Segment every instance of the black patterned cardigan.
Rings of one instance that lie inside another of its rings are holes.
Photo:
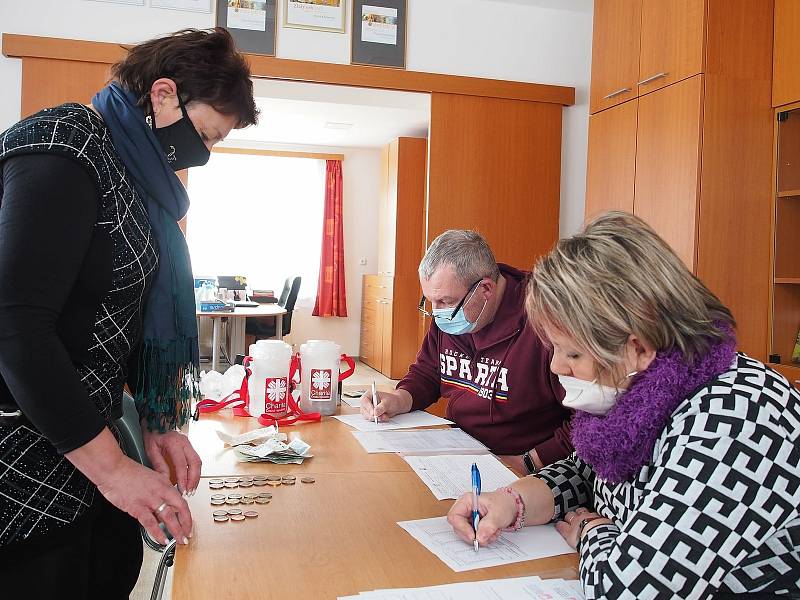
[[[723,592],[733,597],[761,591],[760,597],[797,596],[800,591],[800,472],[800,394],[783,377],[754,359],[739,353],[730,368],[683,402],[673,413],[655,446],[652,458],[631,480],[615,485],[598,478],[589,465],[574,454],[541,470],[537,475],[549,485],[554,494],[557,519],[583,505],[614,521],[588,529],[581,544],[579,572],[587,599],[653,600],[658,599],[706,599]]]
[[[0,135],[0,161],[22,154],[47,153],[69,157],[83,166],[96,182],[99,193],[98,211],[95,228],[103,228],[111,238],[113,251],[111,286],[101,301],[95,316],[89,349],[90,361],[76,366],[79,377],[93,402],[111,430],[116,434],[113,417],[121,403],[128,358],[141,333],[143,300],[157,268],[158,254],[148,220],[146,206],[133,188],[132,181],[113,145],[110,132],[100,117],[88,107],[78,104],[65,104],[38,113],[18,123]],[[29,424],[1,424],[0,429],[0,547],[35,534],[42,534],[72,522],[92,504],[96,488],[60,454],[44,436]]]

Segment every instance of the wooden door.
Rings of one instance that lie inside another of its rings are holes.
[[[430,134],[427,244],[445,230],[455,228],[478,230],[487,240],[499,261],[528,270],[539,255],[548,251],[558,237],[561,148],[561,105],[435,93],[432,97]]]
[[[639,98],[636,161],[634,212],[648,222],[667,242],[690,269],[694,272],[696,253],[696,239],[699,187],[699,162],[700,158],[703,86],[703,75],[698,75],[687,80]]]
[[[705,0],[643,0],[641,20],[641,33],[639,74],[640,78],[639,95],[645,94],[703,72],[705,21]]]
[[[800,2],[796,0],[775,0],[774,11],[774,52],[773,75],[772,105],[777,106],[800,101]]]
[[[594,13],[592,55],[592,71],[590,95],[590,113],[594,113],[634,98],[638,95],[641,13],[642,0],[595,0]]]
[[[633,213],[634,207],[634,193],[636,162],[636,148],[638,99],[634,99],[590,116],[586,193],[585,202],[585,215],[586,221],[600,213],[609,210],[622,210]]]

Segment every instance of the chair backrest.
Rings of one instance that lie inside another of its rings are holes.
[[[123,446],[123,450],[127,456],[135,460],[145,466],[150,466],[144,447],[138,411],[137,411],[134,399],[128,393],[124,391],[122,400],[123,412],[122,416],[116,421],[117,428],[121,435]]]
[[[297,299],[301,282],[301,276],[287,278],[279,304],[287,310],[287,314],[283,317],[283,334],[288,335],[291,331],[291,325],[292,315]],[[285,299],[283,294],[286,294]]]

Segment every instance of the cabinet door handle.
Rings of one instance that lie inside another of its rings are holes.
[[[661,72],[642,80],[637,83],[637,85],[644,85],[661,78],[668,76],[669,72]]]
[[[632,91],[631,90],[631,88],[627,87],[617,90],[612,92],[605,96],[604,95],[604,99],[610,99],[621,94]]]

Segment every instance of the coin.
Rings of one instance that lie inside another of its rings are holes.
[[[305,476],[307,477],[302,477],[301,480],[302,483],[310,484],[315,482],[315,478],[310,476]]]
[[[231,521],[243,521],[245,520],[245,516],[241,514],[237,515],[231,515],[230,517]]]
[[[213,490],[223,489],[224,485],[222,484],[209,484],[209,488]]]
[[[282,483],[284,485],[295,485],[296,481],[293,479],[289,480],[283,480]]]
[[[223,499],[219,500],[217,499],[213,499],[209,501],[211,505],[214,506],[224,505],[226,502],[227,501]]]
[[[229,499],[235,499],[239,500],[242,498],[242,494],[238,493],[231,493],[227,495],[228,500]]]
[[[214,521],[219,523],[226,522],[230,519],[229,518],[226,514],[225,516],[214,516],[213,519]]]
[[[259,513],[255,511],[248,511],[243,513],[246,518],[257,518],[259,515]]]
[[[224,478],[224,482],[227,483],[238,483],[239,481],[239,477],[226,477],[228,478]]]
[[[266,475],[258,474],[260,475],[255,475],[252,477],[253,481],[264,481],[268,478],[267,477]]]
[[[276,487],[280,486],[282,483],[280,479],[276,480],[271,480],[267,481],[267,483],[269,486]]]
[[[254,480],[253,485],[256,486],[260,486],[258,487],[264,486],[268,483],[267,482],[266,480]]]
[[[283,477],[282,475],[282,480],[296,480],[296,476],[294,475],[284,475]]]
[[[256,498],[255,502],[259,504],[266,504],[270,502],[270,498],[261,497],[257,497],[259,498]]]
[[[216,517],[219,516],[226,516],[228,515],[228,511],[224,510],[216,510],[212,512],[212,515]]]
[[[238,483],[234,483],[226,482],[224,485],[225,488],[233,489],[238,488]]]
[[[277,475],[268,475],[266,478],[267,481],[279,481],[283,478],[281,476]]]
[[[231,509],[227,509],[227,514],[232,516],[236,515],[240,515],[242,514],[242,510],[237,508],[233,508]]]
[[[210,497],[211,500],[225,500],[226,498],[225,494],[211,494]]]
[[[209,484],[223,484],[224,482],[225,481],[221,478],[211,478],[208,480]]]
[[[263,492],[256,495],[260,498],[265,498],[270,499],[272,498],[272,494],[268,492]]]
[[[252,487],[254,484],[254,482],[252,481],[242,481],[239,483],[239,487],[244,488]]]
[[[253,504],[255,502],[256,498],[242,498],[243,499],[239,502],[242,504],[247,505]]]
[[[243,476],[239,478],[239,482],[252,482],[254,479],[254,477],[248,476]]]
[[[226,504],[236,506],[234,505],[238,505],[240,503],[239,499],[229,498],[225,501]]]
[[[243,498],[248,499],[254,499],[260,494],[252,493],[246,493],[248,494],[244,494]]]

